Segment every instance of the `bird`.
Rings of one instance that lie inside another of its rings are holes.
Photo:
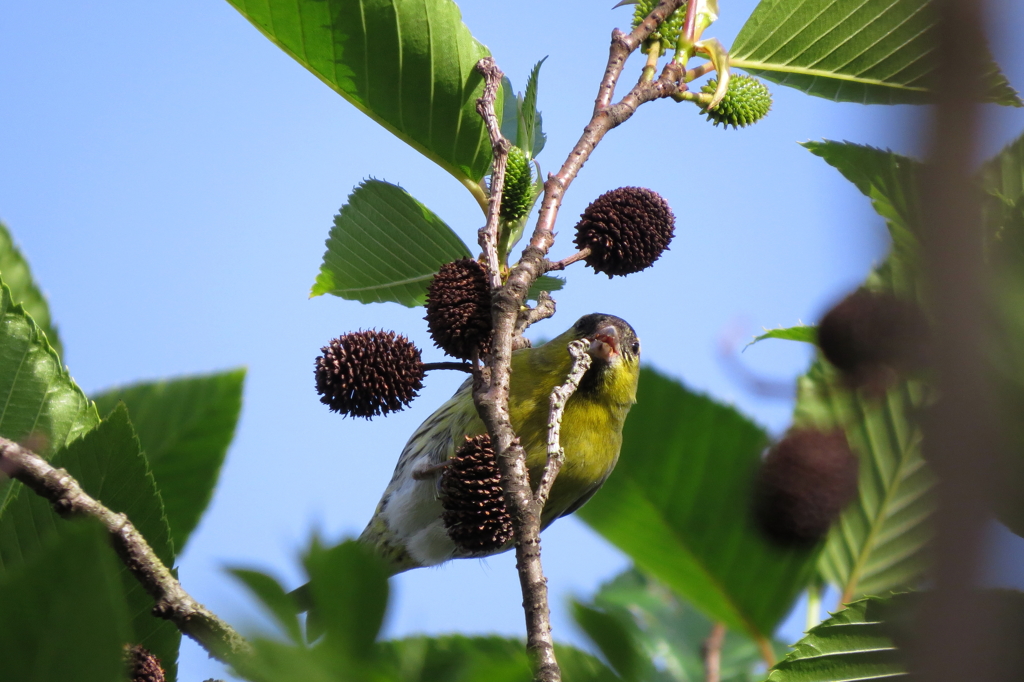
[[[591,363],[574,394],[567,401],[561,427],[561,443],[566,456],[541,515],[542,528],[582,507],[599,489],[615,467],[620,452],[624,422],[636,398],[639,375],[640,342],[633,328],[623,319],[610,314],[594,313],[582,316],[571,328],[544,344],[512,352],[509,403],[512,426],[526,452],[526,462],[535,491],[547,460],[547,437],[550,393],[565,381],[573,362],[567,347],[574,340],[588,340]],[[372,546],[387,563],[392,575],[415,568],[438,565],[456,558],[482,557],[510,549],[512,541],[481,551],[458,546],[445,527],[440,489],[444,468],[467,438],[487,433],[472,399],[472,379],[466,380],[453,396],[418,426],[403,449],[393,475],[359,540]]]

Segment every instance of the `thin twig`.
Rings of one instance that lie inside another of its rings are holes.
[[[533,307],[523,307],[518,315],[514,331],[514,337],[513,341],[514,349],[529,347],[529,341],[521,336],[527,328],[539,321],[553,316],[556,309],[556,304],[547,291],[541,291],[538,295],[537,304]]]
[[[549,267],[549,271],[563,270],[570,265],[586,258],[591,254],[591,247],[584,247],[583,249],[559,261],[552,262]]]
[[[423,368],[424,371],[441,370],[453,370],[471,373],[473,370],[473,364],[466,362],[435,362],[431,363],[424,363]]]
[[[0,470],[22,483],[52,504],[56,513],[63,517],[86,516],[98,519],[108,531],[115,550],[124,564],[155,601],[153,614],[174,623],[180,631],[193,639],[213,657],[228,663],[234,658],[251,653],[251,645],[230,626],[191,597],[160,559],[125,514],[112,511],[84,492],[79,483],[64,469],[57,469],[29,450],[7,439],[0,438]]]
[[[547,444],[547,462],[535,496],[536,505],[542,510],[548,499],[551,489],[564,461],[564,450],[560,441],[560,429],[563,415],[569,398],[575,393],[583,376],[590,366],[592,359],[588,352],[589,344],[584,340],[577,340],[568,344],[568,350],[573,362],[572,367],[564,383],[553,390],[550,396],[550,405]]]
[[[723,623],[717,622],[712,625],[710,633],[702,645],[702,651],[704,660],[705,674],[705,682],[719,682],[720,676],[721,651],[727,629]]]
[[[498,240],[500,211],[508,154],[511,144],[501,133],[499,120],[494,107],[494,103],[504,75],[491,57],[487,57],[476,63],[476,70],[484,76],[485,85],[483,95],[476,101],[476,110],[485,123],[491,143],[493,156],[491,181],[486,224],[479,232],[478,240],[484,254],[485,264],[491,287],[495,289],[501,286],[501,272],[497,246]]]

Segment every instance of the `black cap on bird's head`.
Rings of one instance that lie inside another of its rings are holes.
[[[591,343],[589,353],[596,362],[612,363],[622,357],[636,363],[640,352],[640,343],[633,328],[623,319],[613,315],[598,313],[593,313],[581,317],[573,327],[577,338],[589,339]]]

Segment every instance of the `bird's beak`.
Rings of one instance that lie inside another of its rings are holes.
[[[596,332],[591,338],[589,353],[593,358],[605,361],[610,361],[619,355],[619,332],[615,326],[610,325]]]

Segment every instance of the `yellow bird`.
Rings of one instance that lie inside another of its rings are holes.
[[[553,389],[564,382],[573,364],[566,346],[573,340],[589,340],[592,364],[566,406],[561,429],[561,442],[566,458],[543,511],[542,528],[581,507],[602,485],[618,461],[624,422],[636,396],[639,368],[640,343],[632,327],[619,317],[594,312],[579,319],[570,329],[541,346],[513,352],[509,403],[512,425],[525,449],[532,483],[536,489],[546,462],[549,398]],[[509,549],[511,542],[493,551],[475,552],[456,546],[446,530],[439,490],[442,469],[466,438],[487,432],[473,405],[471,380],[467,380],[457,392],[415,431],[402,452],[392,478],[360,540],[373,545],[396,573],[418,567],[436,565],[451,559],[484,556]]]

